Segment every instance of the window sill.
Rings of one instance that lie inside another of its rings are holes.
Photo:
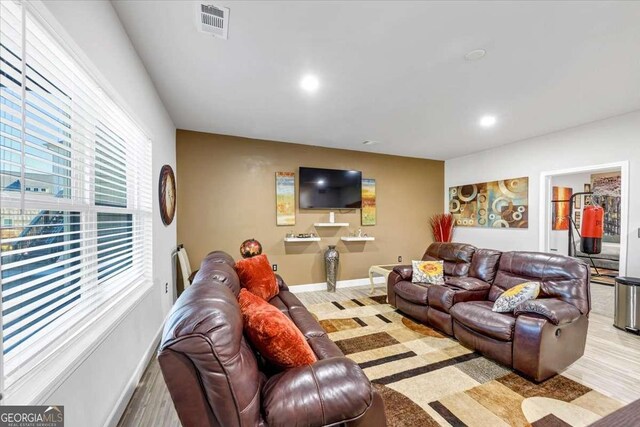
[[[152,282],[145,285],[132,286],[130,292],[124,292],[112,302],[102,315],[80,327],[76,335],[70,339],[64,346],[6,389],[2,399],[2,405],[44,404],[47,398],[82,364],[154,288]]]

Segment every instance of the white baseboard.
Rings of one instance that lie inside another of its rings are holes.
[[[327,285],[325,281],[320,283],[316,283],[299,285],[293,285],[289,286],[289,290],[293,293],[300,293],[316,291],[327,290]],[[336,288],[346,288],[371,285],[369,278],[361,278],[359,279],[342,280],[337,282]],[[384,284],[385,282],[385,277],[378,276],[373,279],[375,285]]]
[[[158,347],[165,322],[163,321],[158,331],[155,335],[153,340],[144,355],[123,391],[117,403],[109,415],[103,427],[113,427],[117,426],[129,403],[152,357],[154,356],[156,348]]]

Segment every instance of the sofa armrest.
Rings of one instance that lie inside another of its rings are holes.
[[[401,265],[393,267],[393,272],[397,273],[398,275],[402,280],[411,281],[413,273],[412,265]]]
[[[288,287],[280,275],[276,274],[275,276],[279,290],[283,290],[286,291],[290,289]]]
[[[319,360],[312,365],[287,370],[270,378],[263,387],[262,396],[263,410],[269,427],[284,426],[318,426],[331,425],[356,419],[363,415],[373,403],[373,387],[359,366],[351,360],[344,357]]]
[[[488,291],[491,285],[483,280],[471,277],[446,277],[444,282],[448,285],[451,285],[464,290],[471,291]]]
[[[537,299],[526,301],[520,304],[515,308],[514,313],[516,317],[522,314],[536,314],[544,317],[555,325],[561,325],[570,323],[576,321],[581,315],[580,311],[574,306],[559,299],[546,298],[548,299]]]

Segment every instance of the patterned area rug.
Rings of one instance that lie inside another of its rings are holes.
[[[586,426],[622,406],[619,402],[561,375],[538,384],[529,381],[510,370],[467,349],[451,338],[404,316],[387,304],[385,295],[308,306],[332,339],[347,356],[358,363],[383,397],[390,426],[532,426],[537,427],[560,426]]]

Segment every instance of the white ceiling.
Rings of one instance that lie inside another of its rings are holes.
[[[188,1],[112,1],[119,17],[146,66],[177,128],[339,148],[439,159],[447,159],[623,113],[640,109],[640,2],[280,2],[216,2],[231,9],[228,41],[217,39],[196,31],[194,2]],[[303,93],[298,84],[305,72],[318,75],[321,86],[316,94]],[[499,123],[492,129],[482,129],[477,122],[483,114],[496,114]],[[488,50],[485,58],[474,62],[464,61],[465,53],[480,48]],[[364,140],[380,141],[378,145],[362,146]]]

